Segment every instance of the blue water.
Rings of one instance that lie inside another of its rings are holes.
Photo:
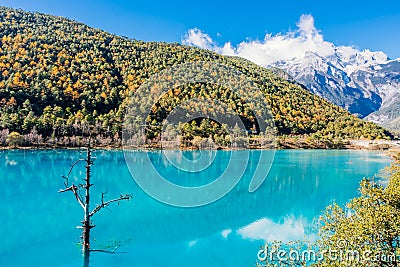
[[[359,181],[364,177],[377,175],[381,169],[390,164],[389,158],[377,152],[321,150],[284,150],[276,152],[274,162],[266,180],[256,192],[249,194],[248,189],[252,169],[252,161],[257,162],[257,151],[252,151],[249,165],[243,178],[231,192],[217,202],[199,208],[178,208],[161,203],[148,196],[135,182],[128,169],[122,151],[94,151],[95,163],[93,167],[93,205],[100,200],[100,192],[107,192],[107,197],[111,198],[123,193],[133,194],[133,199],[102,211],[94,217],[95,227],[92,231],[92,248],[101,248],[121,242],[117,254],[92,253],[90,266],[152,266],[200,266],[227,266],[231,267],[254,266],[259,248],[267,241],[279,240],[310,239],[317,237],[312,223],[332,200],[342,204],[358,194],[357,190]],[[83,155],[76,151],[59,150],[53,151],[0,151],[0,178],[1,184],[0,203],[0,266],[82,266],[79,242],[80,230],[76,228],[82,219],[82,210],[71,193],[57,193],[63,186],[61,175],[68,172],[70,164]],[[160,157],[160,152],[152,152],[148,155],[143,152],[137,152],[137,160],[147,155],[163,175],[176,184],[196,186],[209,183],[213,177],[225,168],[227,155],[233,156],[240,163],[240,151],[217,151],[213,163],[208,170],[189,174],[175,169]],[[71,175],[73,180],[84,176],[84,166],[79,164]],[[136,175],[149,176],[145,165],[138,169]]]

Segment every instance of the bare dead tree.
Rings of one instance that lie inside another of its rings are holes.
[[[9,133],[9,130],[7,129],[2,129],[4,130],[0,130],[0,146],[6,146],[6,140]]]
[[[101,198],[101,203],[96,205],[94,209],[90,210],[90,189],[93,185],[91,182],[91,167],[93,164],[92,151],[90,147],[90,141],[89,145],[86,149],[86,158],[81,158],[74,162],[71,166],[67,176],[62,176],[65,180],[64,184],[65,188],[58,191],[61,193],[71,191],[75,197],[77,201],[82,208],[84,212],[84,218],[80,227],[78,227],[82,229],[82,233],[81,237],[82,241],[83,267],[89,267],[90,252],[96,252],[115,253],[117,246],[113,251],[97,250],[92,250],[90,244],[90,230],[96,226],[92,224],[92,217],[97,213],[104,208],[107,208],[110,204],[115,202],[119,204],[120,201],[126,200],[130,200],[132,197],[132,195],[126,194],[122,194],[117,198],[106,201],[104,199],[104,193],[102,193]],[[84,183],[75,184],[70,182],[69,176],[78,163],[83,161],[86,162],[86,173],[85,178],[82,179]]]

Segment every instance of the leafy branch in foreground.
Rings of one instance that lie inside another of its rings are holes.
[[[400,162],[398,156],[396,161],[388,170],[388,182],[386,186],[367,179],[362,180],[360,187],[360,196],[351,200],[345,207],[341,207],[337,204],[330,205],[320,219],[320,240],[309,243],[296,241],[285,244],[274,242],[265,246],[259,253],[259,261],[256,266],[306,266],[325,267],[332,266],[339,267],[343,266],[362,267],[366,266],[383,267],[392,267],[399,266],[400,250]]]
[[[321,227],[320,234],[322,239],[321,244],[321,248],[341,249],[347,252],[352,252],[353,257],[344,259],[347,261],[337,262],[327,259],[317,266],[361,266],[399,266],[398,260],[400,245],[400,163],[398,160],[389,169],[389,177],[387,186],[385,187],[366,179],[361,182],[360,190],[361,196],[353,199],[343,209],[336,204],[329,206],[321,219]],[[339,240],[345,240],[340,244]]]
[[[92,155],[92,151],[89,145],[86,149],[87,154],[85,159],[83,158],[79,159],[72,164],[68,173],[67,176],[62,176],[65,180],[64,184],[65,188],[58,191],[61,193],[71,191],[75,197],[77,201],[84,211],[84,218],[80,227],[82,230],[82,249],[84,261],[83,266],[88,267],[89,266],[90,252],[98,252],[113,253],[117,250],[118,246],[116,246],[113,250],[109,251],[103,250],[92,250],[90,244],[90,230],[96,226],[92,224],[92,217],[98,212],[103,209],[108,207],[111,203],[118,203],[118,204],[122,201],[131,199],[133,195],[126,194],[122,194],[117,198],[106,201],[104,199],[104,193],[102,193],[101,199],[101,203],[97,205],[93,210],[90,210],[90,189],[93,185],[91,182],[91,167],[93,164]],[[70,181],[69,177],[72,172],[74,168],[81,161],[86,162],[86,175],[84,179],[83,178],[84,183],[74,184],[73,181],[70,186]]]

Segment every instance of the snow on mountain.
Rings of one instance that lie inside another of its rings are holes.
[[[335,53],[324,57],[312,52],[306,52],[303,58],[296,58],[289,60],[276,62],[270,65],[283,69],[297,81],[305,85],[310,91],[321,96],[359,116],[372,121],[385,125],[389,125],[394,120],[400,116],[400,59],[390,60],[387,55],[382,52],[372,52],[368,50],[359,51],[350,47],[335,47]]]

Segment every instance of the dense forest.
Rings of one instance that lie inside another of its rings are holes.
[[[176,64],[203,61],[223,64],[239,70],[260,87],[271,109],[278,134],[282,136],[308,136],[314,139],[355,139],[359,138],[374,139],[391,138],[391,134],[377,125],[360,120],[346,111],[311,93],[295,82],[286,80],[281,71],[274,69],[266,69],[240,58],[222,56],[212,52],[184,45],[139,41],[113,35],[64,18],[0,7],[0,145],[23,144],[29,145],[46,143],[63,144],[67,146],[79,145],[80,138],[91,134],[101,144],[118,144],[121,139],[122,124],[124,113],[130,98],[147,79],[160,71]],[[231,107],[239,114],[247,128],[253,127],[254,121],[247,105],[227,88],[214,85],[194,83],[172,89],[154,107],[153,112],[149,117],[149,125],[158,125],[174,107],[186,99],[195,97],[212,98],[216,97]],[[190,122],[184,130],[188,140],[193,140],[196,135],[205,138],[219,139],[223,143],[226,134],[218,123],[206,119]],[[157,134],[149,132],[149,138],[155,138]]]

